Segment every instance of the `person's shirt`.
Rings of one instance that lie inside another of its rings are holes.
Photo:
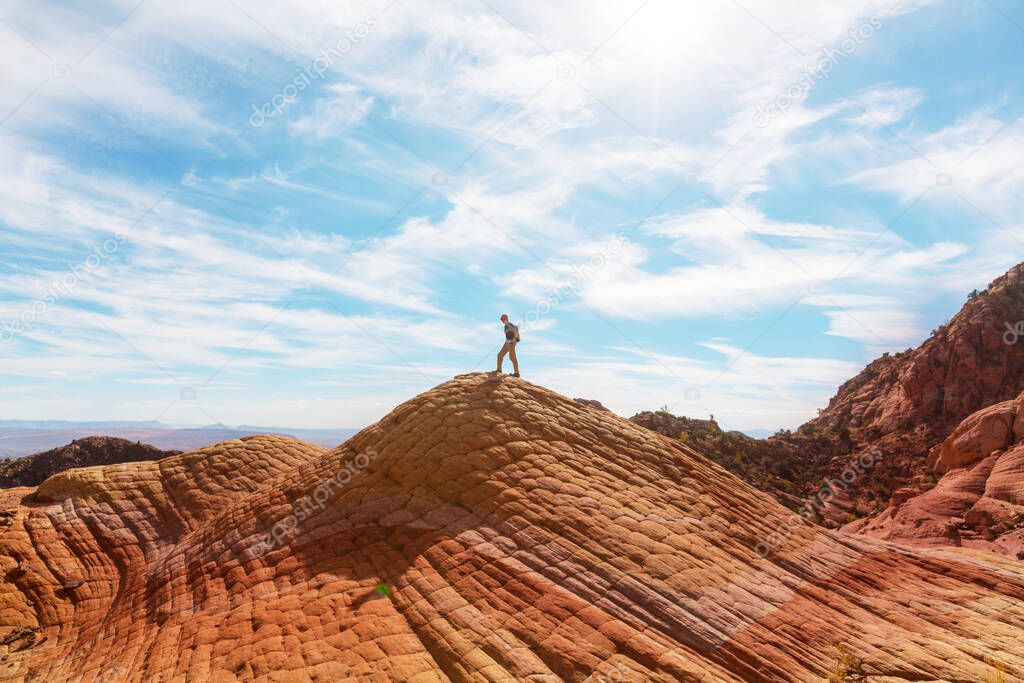
[[[517,341],[518,335],[518,330],[517,326],[510,322],[506,322],[504,325],[504,329],[506,341]]]

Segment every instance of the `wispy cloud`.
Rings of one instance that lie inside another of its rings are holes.
[[[562,391],[599,398],[626,411],[670,403],[681,377],[716,388],[707,406],[739,428],[791,426],[808,415],[869,355],[914,343],[935,323],[928,314],[1005,265],[1019,235],[1020,127],[1006,106],[978,100],[973,113],[949,112],[887,45],[914,32],[911,14],[941,3],[873,0],[815,4],[753,0],[713,7],[690,3],[539,2],[291,3],[126,2],[85,9],[72,4],[17,2],[4,9],[0,61],[6,84],[0,100],[0,321],[14,321],[72,266],[115,233],[127,241],[4,348],[8,376],[29,389],[0,401],[0,409],[28,416],[148,417],[187,409],[176,390],[199,384],[202,406],[222,421],[327,426],[370,420],[395,402],[460,370],[490,367],[498,310],[531,311],[617,233],[629,239],[534,325],[522,347],[534,376]],[[250,115],[332,48],[330,66],[261,126]],[[756,107],[779,97],[836,49],[844,51],[831,76],[814,78],[768,125],[758,125]],[[737,320],[801,346],[786,357],[732,341]],[[934,226],[950,205],[973,217],[971,236]],[[874,34],[846,51],[844,40],[867,24]],[[709,331],[679,340],[682,326]]]

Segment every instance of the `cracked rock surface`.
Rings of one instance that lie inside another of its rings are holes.
[[[932,450],[929,463],[941,477],[936,486],[922,493],[913,489],[902,490],[883,514],[849,525],[848,530],[906,543],[932,545],[952,545],[989,550],[1024,560],[1024,393],[1015,399],[999,403],[976,412],[964,420],[941,445]]]
[[[0,490],[0,680],[232,681],[236,679],[410,681],[821,681],[837,668],[837,642],[876,680],[980,681],[1000,667],[1010,681],[1024,678],[1024,564],[969,550],[912,548],[795,523],[793,513],[687,447],[611,414],[518,379],[483,373],[457,377],[397,407],[392,413],[332,451],[291,439],[265,435],[230,441],[162,460],[68,470],[34,487]],[[757,552],[771,537],[766,558]]]

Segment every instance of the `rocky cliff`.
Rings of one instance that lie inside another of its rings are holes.
[[[7,680],[339,680],[731,681],[910,680],[979,681],[997,673],[1024,678],[1024,574],[1018,562],[965,550],[911,549],[802,524],[789,510],[679,442],[519,379],[475,373],[458,377],[413,399],[332,451],[272,435],[247,438],[156,461],[68,470],[37,487],[0,491],[0,572],[0,678]]]
[[[819,497],[829,482],[840,482],[852,459],[871,452],[872,466],[829,490],[827,503],[816,507],[813,520],[836,527],[857,520],[846,529],[874,528],[857,519],[879,515],[889,518],[891,508],[933,488],[944,471],[938,457],[939,444],[971,413],[1013,398],[1024,389],[1024,264],[1016,265],[982,292],[972,292],[962,309],[918,348],[880,357],[843,385],[821,414],[793,432],[782,432],[766,439],[753,439],[700,425],[701,421],[658,413],[641,413],[630,419],[676,439],[682,434],[717,462],[796,510]]]
[[[991,404],[1012,398],[1024,388],[1024,327],[1018,340],[1014,331],[1018,322],[1024,320],[1024,264],[1019,264],[994,281],[983,292],[972,292],[965,306],[946,324],[939,327],[919,348],[880,358],[870,364],[858,375],[842,385],[825,410],[810,423],[824,429],[848,428],[863,441],[894,435],[906,437],[915,445],[930,446],[942,440],[959,422],[972,413]]]
[[[942,475],[936,486],[922,493],[914,488],[900,489],[888,509],[874,518],[853,523],[846,530],[903,542],[985,548],[1024,560],[1024,393],[1015,399],[987,407],[967,417],[938,448],[933,449],[929,465]]]

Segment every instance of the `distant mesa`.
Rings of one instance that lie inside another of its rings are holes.
[[[266,433],[274,433],[297,438],[326,446],[333,446],[359,431],[351,428],[319,429],[243,426],[233,428],[216,425],[200,427],[175,427],[155,422],[92,422],[0,420],[0,458],[18,457],[52,449],[89,436],[109,436],[147,443],[161,450],[190,450],[226,440]]]
[[[76,440],[69,444],[48,451],[10,460],[0,460],[0,488],[37,486],[49,477],[68,469],[158,459],[177,454],[181,451],[164,451],[148,445],[112,437],[93,436]]]

